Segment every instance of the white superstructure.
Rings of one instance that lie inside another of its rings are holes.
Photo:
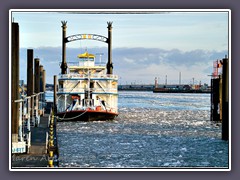
[[[118,76],[111,74],[106,74],[106,65],[96,64],[94,55],[87,52],[78,55],[78,61],[74,62],[68,62],[68,73],[59,75],[58,80],[59,83],[57,95],[57,113],[66,113],[74,111],[85,111],[87,110],[103,112],[103,111],[118,114]]]

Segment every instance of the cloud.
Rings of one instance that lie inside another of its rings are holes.
[[[165,82],[165,76],[167,75],[169,83],[178,83],[179,75],[180,71],[182,75],[182,82],[189,83],[193,77],[196,81],[209,83],[210,79],[209,75],[212,73],[212,65],[214,60],[221,59],[225,57],[228,53],[227,51],[207,51],[199,49],[191,51],[182,51],[178,49],[167,50],[155,48],[139,48],[117,48],[113,49],[113,54],[112,54],[114,66],[114,73],[118,75],[120,83],[145,83],[149,84],[154,82],[154,77],[159,77],[161,83]],[[53,75],[56,75],[60,73],[60,69],[59,65],[61,62],[62,57],[61,47],[40,47],[34,49],[34,57],[40,58],[40,64],[43,65],[47,75],[47,83],[53,83]],[[26,81],[26,56],[27,48],[20,48],[20,62],[21,66],[20,73],[21,73],[20,77]],[[77,55],[84,52],[86,49],[72,48],[67,48],[67,61],[77,61]],[[107,47],[95,47],[88,49],[88,52],[93,54],[102,53],[101,60],[103,62],[107,62]],[[96,54],[96,60],[100,61],[100,56]]]

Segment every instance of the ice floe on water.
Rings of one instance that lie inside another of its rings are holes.
[[[98,122],[59,122],[57,126],[60,156],[60,166],[64,167],[93,168],[91,167],[101,168],[105,167],[116,168],[128,168],[157,167],[161,168],[176,167],[221,167],[228,168],[228,142],[221,140],[221,123],[214,123],[210,121],[210,94],[158,94],[150,92],[119,92],[119,115],[114,121]]]

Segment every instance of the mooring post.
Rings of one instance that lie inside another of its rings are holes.
[[[34,68],[35,72],[35,82],[34,80],[35,90],[34,88],[35,93],[39,93],[40,91],[40,69],[39,65],[40,61],[39,58],[35,58],[34,61],[35,59],[35,70]]]
[[[43,65],[40,65],[39,68],[39,72],[40,86],[40,92],[43,92]],[[41,98],[41,100],[42,100],[42,99]]]
[[[34,94],[34,82],[33,84],[34,80],[33,67],[33,49],[28,49],[27,52],[27,96],[31,96]],[[29,101],[28,102],[29,114],[30,116],[28,122],[28,129],[30,132],[30,120],[31,118],[33,122],[34,116],[34,109],[33,111],[34,103],[34,99],[35,98],[31,97]]]
[[[219,115],[219,120],[222,121],[222,88],[223,90],[222,81],[222,75],[219,75],[219,105],[218,109]]]
[[[11,59],[12,63],[11,72],[11,124],[12,142],[18,142],[18,135],[19,115],[19,103],[14,102],[14,101],[19,99],[19,27],[18,23],[14,23],[13,21],[12,26],[12,32],[11,37],[12,35],[11,43],[12,47],[11,48]]]
[[[43,87],[43,92],[47,91],[46,90],[46,73],[45,69],[43,69],[42,82],[43,84],[42,89]]]
[[[223,65],[222,80],[222,114],[222,140],[229,140],[229,60],[226,56],[222,61]]]
[[[220,86],[219,85],[220,81],[219,78],[212,78],[211,81],[211,120],[214,121],[220,121],[219,108],[219,103],[220,101],[219,96],[219,92]]]
[[[39,108],[41,113],[40,113],[43,117],[44,113],[44,88],[45,84],[43,82],[43,72],[44,68],[43,70],[43,65],[40,65],[39,68],[40,73],[39,71],[40,77],[39,76],[40,80],[40,90],[41,94],[39,96],[39,103],[40,107]]]
[[[42,85],[43,83],[42,87],[43,88],[42,91],[43,92],[45,93],[42,95],[44,104],[45,102],[45,98],[46,84],[46,73],[45,69],[43,69],[42,76]]]
[[[40,65],[40,60],[39,58],[35,58],[34,60],[35,64],[34,65],[35,67],[34,72],[35,70],[35,74],[34,78],[35,76],[34,84],[35,88],[34,90],[36,95],[35,98],[35,113],[34,111],[35,119],[35,126],[38,126],[39,124],[39,117],[40,119],[39,114],[39,97],[38,93],[40,92],[40,67],[39,63]]]
[[[33,81],[33,49],[28,49],[27,52],[27,96],[29,96],[33,95],[34,90]]]
[[[107,74],[113,74],[113,70],[112,57],[112,22],[107,22],[108,26],[107,29],[108,27],[108,57],[107,70]]]
[[[56,114],[57,110],[57,77],[58,76],[54,75],[54,105],[53,103],[54,110],[54,114]]]

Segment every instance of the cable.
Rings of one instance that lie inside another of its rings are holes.
[[[87,112],[87,110],[84,111],[84,112],[79,115],[76,116],[71,118],[65,118],[66,112],[65,113],[63,118],[61,118],[57,116],[56,117],[57,119],[61,121],[66,120],[70,120],[75,119],[81,116]]]

